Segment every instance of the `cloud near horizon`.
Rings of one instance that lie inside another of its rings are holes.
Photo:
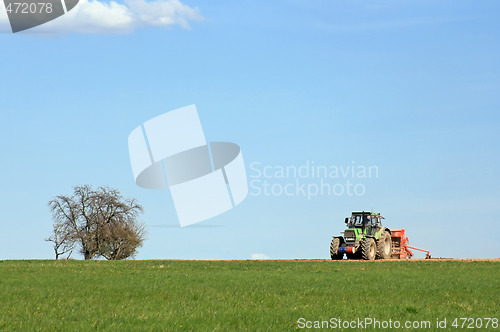
[[[265,254],[256,253],[252,253],[251,255],[251,259],[254,260],[266,260],[271,258]]]
[[[139,27],[150,26],[164,27],[178,25],[185,29],[190,29],[190,22],[199,22],[204,20],[198,8],[183,4],[178,0],[158,0],[154,1],[136,0],[127,0],[123,3],[119,3],[114,1],[108,2],[96,0],[80,0],[77,6],[66,14],[47,23],[25,31],[28,32],[48,32],[104,34],[117,33],[125,33],[130,32]],[[0,30],[5,31],[10,31],[10,26],[4,5],[0,6]]]

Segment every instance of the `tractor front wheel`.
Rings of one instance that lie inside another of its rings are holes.
[[[365,238],[362,244],[362,258],[366,260],[373,260],[375,259],[376,251],[376,244],[374,239],[372,238]]]
[[[377,249],[376,258],[379,259],[389,259],[391,256],[392,244],[392,240],[390,235],[388,232],[384,232],[384,233],[380,238],[377,244]]]
[[[332,260],[339,260],[343,259],[343,253],[339,252],[340,240],[339,238],[333,238],[331,242],[330,249],[330,255]]]

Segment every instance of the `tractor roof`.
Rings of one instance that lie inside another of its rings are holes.
[[[357,215],[361,214],[366,215],[376,216],[380,216],[380,213],[374,212],[368,212],[362,211],[364,212],[352,212],[352,215]]]

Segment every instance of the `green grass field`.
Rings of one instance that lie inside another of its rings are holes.
[[[241,330],[282,331],[299,329],[298,321],[329,321],[333,318],[350,321],[368,318],[384,321],[430,321],[435,330],[436,319],[447,320],[447,330],[462,330],[451,326],[454,318],[474,318],[474,324],[486,324],[486,318],[500,318],[500,261],[388,261],[384,262],[346,261],[81,261],[0,261],[0,330],[59,330],[153,330],[230,331]]]

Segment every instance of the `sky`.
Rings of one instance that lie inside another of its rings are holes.
[[[344,230],[344,218],[358,210],[381,212],[387,228],[405,228],[411,245],[429,250],[434,257],[473,258],[500,258],[496,210],[500,205],[500,133],[500,26],[498,1],[179,1],[173,0],[109,2],[85,0],[63,17],[23,32],[12,34],[3,6],[0,11],[0,259],[53,259],[52,245],[44,241],[53,227],[47,202],[57,195],[71,194],[75,185],[109,186],[139,201],[146,211],[138,218],[147,225],[147,238],[135,259],[171,258],[181,259],[328,258],[331,238]],[[207,141],[230,141],[240,145],[247,172],[250,193],[241,204],[221,215],[189,227],[180,227],[169,190],[147,190],[135,185],[128,153],[127,138],[134,128],[157,115],[191,104],[196,105]],[[328,169],[328,176],[313,176],[313,170]],[[83,258],[75,251],[72,258]]]

